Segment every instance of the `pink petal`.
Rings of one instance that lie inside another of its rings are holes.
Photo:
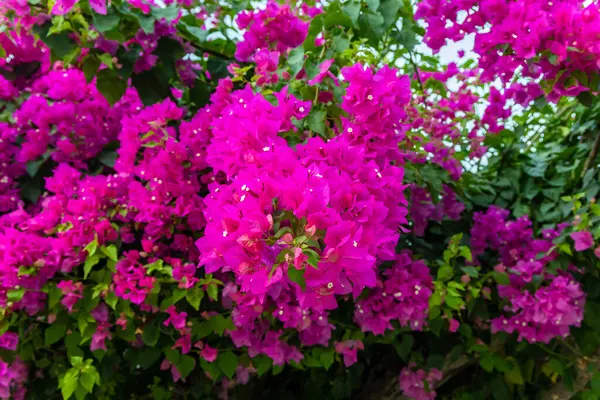
[[[106,0],[89,0],[90,6],[95,12],[102,15],[106,15],[107,13],[107,9]]]
[[[79,0],[57,0],[52,9],[52,14],[57,15],[64,15],[68,13],[74,6],[78,1]]]

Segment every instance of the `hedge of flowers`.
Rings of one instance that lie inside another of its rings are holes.
[[[0,398],[126,398],[252,398],[276,386],[273,380],[319,382],[322,398],[355,398],[363,387],[350,376],[384,364],[386,353],[394,352],[394,391],[415,399],[434,399],[438,390],[453,398],[482,398],[459,389],[445,389],[457,375],[479,371],[492,377],[495,399],[554,392],[563,383],[582,396],[598,396],[599,373],[593,371],[600,342],[586,318],[598,316],[597,292],[585,284],[599,279],[592,250],[597,237],[595,199],[554,191],[572,205],[557,223],[543,225],[497,201],[473,201],[478,169],[505,154],[497,142],[515,122],[511,103],[527,108],[544,101],[590,103],[596,94],[598,6],[577,1],[537,2],[422,2],[417,5],[399,1],[277,3],[272,0],[255,8],[244,2],[121,0],[6,0],[0,7],[0,244]],[[420,35],[433,50],[474,32],[478,62],[443,65],[413,47]],[[593,148],[581,176],[595,169]],[[540,176],[533,165],[527,174]],[[500,87],[488,85],[500,77]]]

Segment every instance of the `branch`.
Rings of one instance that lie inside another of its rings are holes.
[[[420,76],[419,69],[414,60],[411,52],[409,52],[409,61],[415,71],[415,73],[423,94],[423,98],[426,105],[426,97],[424,85],[422,81]]]
[[[572,388],[568,388],[562,381],[556,384],[548,390],[542,395],[542,400],[568,400],[574,397],[579,392],[583,390],[589,383],[594,375],[593,371],[600,368],[600,351],[597,351],[596,357],[590,358],[585,357],[577,359],[575,364],[577,371],[577,377],[573,383]],[[594,368],[589,368],[590,363],[596,367]],[[596,142],[600,142],[597,139]]]
[[[191,45],[196,49],[204,53],[206,53],[225,60],[233,60],[233,58],[217,51],[200,46],[190,42]]]
[[[382,365],[375,369],[366,384],[358,395],[354,398],[358,400],[409,400],[409,397],[403,395],[398,381],[398,377],[400,370],[394,370],[385,364],[385,360],[383,360]],[[443,369],[443,378],[433,389],[437,389],[459,374],[467,367],[477,362],[476,358],[463,355],[456,360],[447,364]]]
[[[597,155],[600,148],[600,133],[597,133],[594,142],[592,149],[588,156],[586,160],[580,177],[583,178],[590,167],[592,163],[595,159]]]

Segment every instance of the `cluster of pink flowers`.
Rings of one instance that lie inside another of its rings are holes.
[[[408,127],[405,122],[407,115],[405,111],[411,98],[410,83],[408,76],[398,76],[397,71],[386,66],[376,71],[371,68],[366,68],[358,64],[351,67],[344,67],[341,72],[344,78],[349,83],[343,98],[342,109],[350,115],[348,119],[342,118],[344,134],[348,137],[352,144],[361,145],[365,147],[367,157],[384,160],[401,160],[401,155],[397,144],[404,140],[406,131]]]
[[[354,317],[361,330],[365,332],[371,332],[377,335],[383,335],[387,329],[394,329],[391,322],[396,322],[401,326],[417,331],[422,330],[426,325],[429,306],[429,299],[433,291],[433,281],[428,267],[422,260],[413,260],[410,252],[406,251],[397,255],[395,263],[391,268],[384,271],[375,288],[371,290],[367,296],[356,303]]]
[[[278,55],[296,47],[303,43],[308,33],[309,22],[300,19],[297,14],[288,4],[280,5],[275,0],[268,1],[265,9],[251,12],[245,11],[239,14],[236,19],[238,27],[246,30],[243,36],[243,40],[238,43],[235,57],[240,61],[247,61],[254,57],[260,56],[257,50],[275,50]],[[318,13],[318,9],[309,13],[313,16]]]
[[[441,222],[444,217],[450,220],[459,220],[464,208],[464,204],[458,200],[455,193],[446,185],[444,185],[444,192],[441,198],[437,204],[433,203],[431,196],[428,191],[415,185],[411,185],[411,197],[410,216],[413,223],[412,232],[418,236],[423,236],[426,228],[429,221],[434,221]]]
[[[434,389],[435,385],[441,381],[443,377],[442,372],[437,369],[433,368],[427,371],[420,369],[416,369],[416,364],[412,363],[400,372],[399,381],[400,387],[404,394],[411,399],[418,400],[432,400],[436,398],[436,393]]]
[[[0,398],[5,399],[24,400],[27,392],[26,383],[28,376],[28,369],[26,364],[17,357],[13,362],[9,364],[1,360],[0,361]]]
[[[236,91],[232,79],[221,79],[209,104],[188,118],[188,110],[169,99],[145,108],[135,90],[128,87],[123,98],[112,107],[80,70],[50,63],[48,50],[27,35],[1,33],[0,45],[10,56],[0,61],[3,71],[16,71],[23,63],[40,62],[35,75],[12,82],[0,77],[0,100],[17,102],[14,121],[0,124],[0,276],[0,305],[6,313],[36,316],[38,324],[52,324],[58,316],[46,314],[49,298],[57,295],[56,307],[63,316],[89,310],[92,330],[81,343],[93,351],[107,349],[118,330],[132,331],[131,345],[142,346],[147,313],[163,328],[177,332],[168,346],[185,354],[197,352],[203,362],[214,363],[221,352],[209,337],[192,343],[194,318],[175,297],[183,292],[190,307],[198,309],[190,294],[207,289],[209,301],[218,301],[214,286],[222,288],[220,302],[230,312],[233,328],[224,331],[236,348],[247,350],[248,357],[267,356],[278,366],[303,360],[302,346],[332,346],[347,367],[356,363],[364,342],[351,338],[331,343],[335,327],[331,316],[342,302],[354,302],[353,317],[361,331],[381,335],[398,326],[417,331],[425,329],[434,283],[427,264],[407,251],[396,254],[397,241],[408,223],[409,206],[405,196],[404,169],[407,163],[434,163],[447,170],[452,179],[458,179],[463,171],[455,147],[463,144],[473,159],[485,153],[481,129],[500,131],[496,119],[508,117],[507,98],[524,105],[540,95],[540,86],[515,84],[503,93],[492,91],[484,118],[463,137],[463,125],[447,122],[472,114],[479,98],[467,88],[470,80],[479,78],[475,71],[461,71],[453,64],[443,73],[422,73],[422,79],[463,79],[459,89],[422,112],[417,103],[432,101],[429,96],[411,98],[410,79],[389,66],[377,70],[359,63],[341,69],[342,84],[331,70],[335,59],[323,60],[316,75],[305,83],[323,88],[314,101],[301,101],[287,87],[270,92],[275,102],[248,86]],[[580,324],[585,300],[581,287],[567,271],[551,276],[545,269],[554,256],[551,241],[558,231],[545,231],[545,239],[534,239],[530,222],[525,218],[510,222],[506,212],[492,207],[486,214],[477,214],[472,232],[475,257],[490,247],[501,254],[500,272],[508,271],[511,284],[497,289],[507,305],[491,325],[494,331],[516,332],[528,341],[547,341]],[[310,18],[321,11],[303,4],[299,9],[269,1],[264,10],[238,14],[237,24],[246,30],[235,57],[256,63],[257,87],[277,83],[280,58],[306,40]],[[429,221],[458,220],[464,208],[447,184],[437,204],[426,190],[412,184],[410,209],[415,235],[423,235]],[[159,60],[154,53],[162,37],[179,40],[174,24],[157,20],[153,34],[139,32],[124,48],[142,47],[133,73],[150,70]],[[334,99],[324,86],[329,82],[344,87],[340,125],[325,119],[326,140],[300,128],[312,110]],[[440,370],[416,370],[412,364],[401,372],[400,383],[405,394],[414,398],[433,399],[433,388],[442,378]],[[0,360],[0,397],[24,397],[25,364],[17,357],[10,365]],[[18,181],[41,166],[53,167],[39,201],[32,205],[21,200]],[[197,77],[191,62],[179,60],[177,66],[182,82],[190,85]],[[19,336],[10,331],[0,336],[0,347],[14,352]],[[52,13],[67,15],[79,1],[56,0]],[[96,49],[115,56],[120,43],[99,38]],[[160,366],[178,380],[183,373],[167,358]],[[148,14],[155,1],[129,0],[130,5]],[[254,368],[238,365],[237,380],[244,383]],[[95,13],[106,14],[106,0],[88,1]],[[28,6],[15,0],[16,13],[28,13]],[[110,155],[107,144],[118,142],[118,150]],[[534,292],[530,287],[540,276],[542,285]],[[208,312],[200,314],[207,319],[224,315]],[[450,331],[457,331],[459,322],[450,320]],[[115,302],[128,305],[115,313]],[[192,0],[177,0],[188,7]]]
[[[474,256],[480,255],[488,248],[498,251],[502,262],[494,268],[499,273],[508,273],[511,285],[498,285],[498,293],[507,303],[503,310],[505,314],[491,320],[492,332],[502,331],[510,333],[517,332],[520,340],[524,339],[530,342],[548,342],[556,337],[566,337],[571,327],[577,327],[581,325],[585,303],[585,295],[579,282],[575,280],[569,271],[559,271],[558,275],[550,274],[546,269],[547,265],[556,257],[551,240],[559,235],[564,226],[544,231],[543,239],[534,239],[531,223],[527,217],[522,217],[515,221],[508,221],[509,211],[492,207],[485,213],[477,213],[474,217],[475,222],[471,231],[473,251]],[[535,278],[541,281],[541,287],[531,289]]]
[[[142,249],[129,251],[116,264],[110,288],[117,296],[139,305],[145,311],[158,312],[144,302],[155,285],[155,277],[149,276],[144,265],[163,259],[172,264],[174,278],[185,287],[194,284],[196,267],[190,260],[197,260],[198,254],[189,230],[201,230],[203,225],[201,189],[212,177],[206,174],[205,160],[198,161],[199,153],[205,154],[208,133],[197,135],[203,120],[199,117],[180,125],[180,133],[167,124],[181,118],[184,112],[168,101],[143,110],[133,90],[127,95],[127,114],[120,120],[121,130],[118,136],[121,145],[115,167],[118,173],[81,176],[81,172],[71,165],[86,168],[85,157],[62,160],[46,183],[47,190],[38,206],[19,209],[0,217],[0,258],[2,281],[0,303],[11,312],[22,310],[32,316],[45,308],[46,295],[42,289],[58,272],[69,273],[77,271],[88,256],[83,249],[94,240],[99,248],[119,239],[125,244],[134,242],[138,233],[142,238]],[[70,312],[77,311],[86,284],[82,281],[63,280],[57,286],[62,294],[61,304]],[[93,349],[104,348],[112,324],[99,313],[96,332],[91,343]],[[57,79],[55,91],[71,89],[70,81]],[[116,106],[105,112],[110,116],[125,112]],[[20,299],[12,301],[14,290],[25,290]],[[128,320],[122,318],[114,323],[124,327]],[[220,89],[213,98],[218,99],[222,93]],[[104,122],[98,129],[105,129]],[[99,307],[107,307],[101,302]]]
[[[81,168],[82,162],[94,157],[111,141],[116,140],[120,127],[121,116],[131,113],[133,107],[139,104],[136,93],[131,90],[115,107],[111,107],[93,84],[88,84],[82,71],[75,69],[64,69],[57,67],[35,81],[31,89],[31,95],[14,114],[17,129],[24,140],[16,157],[16,162],[23,163],[34,161],[48,152],[56,162],[70,162]]]
[[[363,342],[359,340],[345,340],[341,342],[335,342],[334,346],[336,353],[342,355],[344,364],[347,368],[357,362],[358,350],[363,350],[364,346]]]
[[[469,158],[481,158],[487,149],[482,143],[485,137],[481,130],[485,127],[476,115],[475,107],[481,103],[481,97],[473,92],[473,85],[478,83],[478,71],[470,69],[461,69],[454,63],[450,63],[443,72],[435,72],[419,71],[417,77],[426,88],[431,79],[442,84],[442,88],[435,86],[426,89],[423,95],[414,96],[412,106],[408,111],[411,134],[407,139],[407,149],[413,149],[407,155],[410,161],[417,163],[431,162],[445,169],[452,179],[457,179],[461,176],[463,169],[461,162],[457,159],[455,147],[459,146],[464,149],[469,148]],[[448,84],[451,79],[456,87],[451,90]],[[469,125],[464,123],[469,120]]]
[[[327,142],[319,138],[308,138],[307,142],[292,149],[280,135],[295,130],[292,119],[303,119],[310,110],[310,103],[300,101],[284,91],[276,94],[278,105],[274,106],[248,89],[232,93],[230,101],[211,125],[212,139],[207,148],[206,161],[217,171],[222,171],[230,180],[210,184],[204,214],[207,223],[204,236],[197,241],[202,263],[208,273],[234,272],[236,286],[231,284],[223,291],[227,303],[231,303],[233,320],[236,328],[230,335],[236,346],[247,346],[250,354],[267,354],[277,364],[301,360],[302,354],[281,339],[282,330],[273,330],[262,314],[269,312],[286,328],[295,328],[303,345],[328,344],[333,326],[328,321],[328,310],[337,308],[336,296],[359,295],[365,287],[375,287],[377,260],[394,260],[394,249],[400,226],[406,222],[406,204],[403,196],[402,169],[382,155],[395,153],[399,137],[383,125],[375,125],[376,113],[395,116],[388,111],[399,112],[397,103],[385,99],[389,96],[398,96],[398,90],[409,90],[408,85],[389,90],[377,89],[383,82],[367,68],[356,66],[361,72],[360,79],[350,79],[351,93],[342,106],[350,111],[350,123],[339,136]],[[369,137],[382,139],[368,141],[355,133],[359,128]],[[388,77],[395,78],[396,71],[388,70]],[[199,113],[212,112],[212,107]]]
[[[494,0],[449,2],[444,0],[424,0],[419,3],[415,17],[426,20],[428,25],[424,40],[432,49],[439,50],[447,40],[459,41],[469,34],[475,33],[475,52],[480,56],[479,65],[483,70],[482,79],[489,81],[499,78],[504,82],[509,82],[517,70],[526,77],[557,80],[551,97],[556,98],[562,95],[575,95],[586,89],[573,82],[573,73],[579,71],[585,74],[596,74],[598,69],[600,42],[600,7],[595,1],[587,5],[581,0],[498,1]]]

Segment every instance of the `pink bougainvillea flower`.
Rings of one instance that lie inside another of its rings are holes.
[[[583,251],[589,249],[594,243],[593,237],[591,233],[586,231],[582,231],[578,232],[571,232],[570,237],[575,241],[575,251]]]
[[[451,318],[449,321],[449,331],[452,332],[456,332],[460,326],[460,322],[455,319]]]
[[[314,78],[309,80],[308,83],[309,86],[313,86],[323,81],[326,76],[330,76],[334,81],[337,86],[339,83],[337,78],[329,70],[333,64],[335,60],[334,59],[330,59],[323,62],[319,65],[319,72]]]
[[[97,13],[102,15],[106,15],[107,13],[107,0],[89,0],[90,7]]]
[[[19,338],[17,334],[13,332],[6,332],[0,336],[0,347],[5,349],[15,351],[19,342]]]
[[[200,353],[200,356],[208,362],[214,362],[216,359],[218,354],[218,350],[206,344],[204,344],[204,346]]]
[[[57,0],[52,8],[52,14],[57,15],[64,15],[68,13],[74,6],[80,0]]]
[[[170,315],[163,323],[164,326],[169,326],[170,324],[174,327],[179,330],[185,328],[186,324],[187,312],[177,312],[174,305],[168,307],[165,311]]]
[[[364,347],[362,341],[358,340],[346,340],[342,342],[335,342],[334,345],[335,351],[343,356],[344,366],[349,367],[357,362],[357,352],[359,349],[363,351]]]
[[[402,370],[399,377],[399,382],[401,389],[405,395],[412,399],[419,400],[434,400],[436,396],[436,392],[433,389],[437,383],[441,381],[443,377],[442,372],[434,368],[427,371],[420,369],[415,370],[416,365],[412,363],[407,367]]]
[[[147,14],[151,11],[151,7],[149,6],[154,5],[154,4],[153,0],[128,0],[128,3],[132,6],[139,9],[140,10],[145,14]]]

